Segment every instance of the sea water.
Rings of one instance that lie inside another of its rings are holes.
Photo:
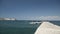
[[[19,20],[11,21],[7,21],[1,20],[0,23],[0,34],[34,34],[36,30],[41,23],[39,24],[29,24],[34,21],[30,20]],[[56,25],[60,26],[60,21],[49,21],[52,23]]]

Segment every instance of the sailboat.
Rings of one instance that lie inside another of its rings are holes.
[[[52,23],[45,21],[46,22],[42,22],[42,23],[37,29],[34,34],[60,34],[60,26],[55,25]]]

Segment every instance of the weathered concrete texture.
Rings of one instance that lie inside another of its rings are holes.
[[[60,26],[55,25],[49,22],[43,22],[37,29],[35,33],[33,34],[60,34]]]

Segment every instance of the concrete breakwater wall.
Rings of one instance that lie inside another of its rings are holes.
[[[39,26],[34,34],[60,34],[60,26],[55,25],[49,22],[41,22],[43,23]]]

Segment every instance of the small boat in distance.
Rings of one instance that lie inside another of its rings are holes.
[[[28,24],[40,24],[42,22],[31,22]]]

